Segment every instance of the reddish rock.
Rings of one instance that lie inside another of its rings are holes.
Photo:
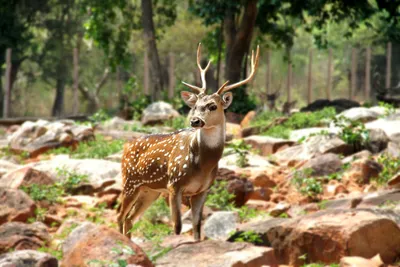
[[[153,265],[141,248],[124,236],[115,230],[102,226],[97,226],[93,224],[86,224],[76,228],[75,228],[65,242],[63,247],[64,257],[60,267],[81,266],[86,266],[87,262],[91,260],[97,260],[109,262],[117,262],[117,260],[124,260],[129,264],[135,264],[141,266],[153,266]],[[120,250],[122,253],[113,253],[112,250]],[[69,244],[66,247],[65,243]]]
[[[96,204],[94,205],[98,206],[104,204],[109,208],[112,208],[116,203],[119,196],[118,194],[104,194],[98,199]]]
[[[16,188],[20,188],[22,186],[27,186],[33,184],[45,185],[49,185],[54,183],[53,179],[45,173],[41,171],[35,169],[31,167],[25,167],[18,169],[7,174],[0,178],[0,187]]]
[[[279,193],[273,193],[272,195],[271,193],[270,200],[271,201],[277,203],[278,203],[285,200],[286,198],[285,196]]]
[[[267,156],[273,154],[278,151],[283,147],[287,147],[291,146],[296,143],[294,142],[289,140],[276,138],[267,136],[262,136],[252,135],[254,136],[249,136],[244,139],[245,143],[250,145],[255,149],[259,151],[262,156]]]
[[[34,217],[34,213],[36,206],[33,200],[24,192],[20,190],[0,187],[0,225],[8,221],[26,222],[29,217]]]
[[[388,185],[393,188],[400,188],[400,172],[396,174],[388,181]]]
[[[231,193],[235,195],[234,200],[235,206],[240,207],[244,205],[247,201],[249,199],[250,195],[254,190],[254,188],[251,182],[247,181],[247,179],[235,179],[228,181],[227,189],[229,193]]]
[[[351,165],[351,169],[347,172],[345,174],[342,180],[346,180],[354,182],[360,185],[364,185],[369,183],[372,178],[375,178],[379,176],[379,174],[382,170],[382,166],[378,163],[375,161],[368,159],[361,159],[354,161]]]
[[[245,116],[240,123],[240,126],[243,128],[249,127],[251,123],[256,116],[257,115],[256,111],[249,111]]]
[[[271,196],[273,193],[272,189],[267,188],[263,188],[257,187],[259,188],[255,188],[254,191],[249,194],[249,200],[258,200],[269,201]],[[247,202],[246,203],[247,205]]]
[[[7,252],[11,250],[37,249],[45,245],[49,242],[50,238],[47,228],[43,223],[37,222],[32,224],[28,224],[17,222],[10,222],[0,226],[0,254]]]
[[[276,204],[272,202],[268,201],[260,200],[255,200],[251,199],[246,203],[246,207],[264,211],[265,211],[274,207]]]
[[[275,180],[274,182],[271,177],[272,175],[268,169],[252,169],[249,173],[249,175],[247,179],[255,186],[258,187],[268,188],[272,188],[276,186]]]

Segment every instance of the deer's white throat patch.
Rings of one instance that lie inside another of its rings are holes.
[[[205,146],[209,148],[215,148],[221,146],[223,146],[225,141],[225,124],[222,125],[209,128],[205,128],[199,129],[196,133],[197,141],[200,146]]]

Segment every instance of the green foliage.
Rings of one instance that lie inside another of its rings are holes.
[[[51,185],[45,185],[33,184],[26,186],[22,186],[21,189],[31,197],[35,201],[48,201],[50,204],[59,203],[61,202],[61,197],[67,194],[65,192],[70,192],[82,183],[87,181],[87,175],[83,175],[63,169],[57,169],[59,175],[64,176],[61,182],[57,182]]]
[[[59,260],[62,260],[63,256],[63,253],[61,248],[57,249],[54,249],[46,247],[42,247],[37,250],[41,252],[47,253],[53,256]]]
[[[212,187],[211,188],[206,200],[206,205],[212,208],[220,210],[232,210],[233,206],[232,202],[234,198],[234,194],[228,192],[227,188],[228,182],[226,181],[215,181]]]
[[[239,217],[242,222],[245,221],[247,221],[254,218],[260,217],[264,217],[268,215],[267,213],[262,211],[257,211],[259,210],[252,208],[247,207],[249,206],[243,206],[239,208],[235,208],[234,210],[238,212]]]
[[[153,224],[157,222],[160,218],[165,217],[169,217],[170,213],[169,208],[164,198],[159,198],[147,209],[142,218],[149,221],[153,223]]]
[[[339,136],[342,140],[348,144],[353,146],[358,147],[365,145],[369,140],[369,130],[366,129],[364,124],[361,122],[355,120],[351,120],[341,116],[333,118],[333,122],[335,126],[340,128],[341,129],[339,135]]]
[[[28,218],[28,223],[32,223],[38,221],[43,222],[45,220],[45,216],[46,216],[48,210],[45,208],[41,208],[39,207],[35,209],[34,214],[35,212],[35,217]]]
[[[263,111],[259,113],[255,116],[255,118],[251,121],[251,125],[254,126],[265,126],[269,124],[275,119],[281,117],[285,116],[284,115],[283,113],[276,111]]]
[[[130,232],[136,236],[142,236],[146,239],[151,241],[158,238],[162,238],[172,233],[171,227],[167,225],[160,223],[158,223],[154,224],[147,220],[141,220],[134,224]]]
[[[313,198],[315,198],[323,192],[322,183],[320,179],[312,177],[310,177],[312,173],[312,169],[303,169],[305,170],[295,171],[294,175],[292,179],[292,182],[298,191],[303,195]]]
[[[251,231],[246,231],[239,233],[239,235],[235,237],[233,241],[236,242],[248,242],[254,244],[262,244],[263,241],[262,240],[260,236],[255,231],[249,230]],[[235,234],[236,232],[232,233]]]
[[[255,99],[249,96],[246,92],[245,88],[243,86],[235,89],[234,99],[232,103],[228,109],[228,111],[235,113],[242,114],[247,114],[248,112],[256,109],[256,104]]]
[[[247,156],[251,147],[251,146],[245,143],[243,139],[235,139],[228,145],[228,149],[229,147],[233,153],[237,155],[237,159],[236,162],[237,166],[242,167],[244,167],[248,165],[248,160]]]
[[[123,140],[118,140],[106,141],[103,136],[97,134],[96,140],[84,142],[79,143],[75,150],[68,148],[63,147],[49,151],[48,154],[69,154],[73,158],[77,159],[92,158],[102,159],[110,155],[118,152],[122,150],[124,142]]]
[[[83,183],[88,182],[88,175],[84,174],[80,174],[76,172],[67,170],[66,168],[57,168],[57,172],[58,176],[63,177],[62,179],[63,181],[61,185],[64,189],[66,192],[70,193],[80,185]]]
[[[165,125],[173,128],[177,130],[187,128],[187,120],[184,116],[180,116],[166,121]]]
[[[288,139],[292,130],[314,127],[321,126],[321,124],[327,123],[335,117],[336,113],[335,108],[329,107],[318,111],[307,113],[301,112],[295,113],[288,118],[289,119],[282,124],[273,126],[262,133],[264,135],[280,138]],[[281,113],[277,112],[264,112],[256,116],[255,120],[254,125],[267,125],[271,123],[274,119],[280,117]]]
[[[87,218],[90,221],[97,224],[104,224],[105,222],[104,217],[104,213],[107,206],[107,204],[105,203],[101,203],[96,207],[92,207],[87,210],[90,212],[90,213]]]
[[[398,173],[400,172],[400,161],[399,159],[395,157],[391,157],[387,155],[381,155],[378,159],[378,163],[380,163],[383,168],[384,169],[380,172],[378,177],[374,179],[379,185],[386,185],[386,183]]]
[[[101,109],[89,117],[89,120],[97,124],[99,123],[103,123],[111,118],[109,114],[103,109]]]
[[[384,108],[385,110],[385,115],[382,117],[386,117],[391,115],[395,113],[396,111],[396,109],[394,105],[384,102],[379,102],[379,106]]]

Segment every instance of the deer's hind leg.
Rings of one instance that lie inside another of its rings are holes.
[[[129,238],[131,235],[130,231],[134,223],[135,223],[139,220],[141,216],[160,195],[160,193],[155,191],[144,189],[142,189],[139,194],[134,204],[131,209],[130,213],[125,221],[124,227],[124,231]]]
[[[140,191],[139,187],[132,190],[134,191],[126,191],[124,190],[121,197],[121,204],[118,216],[118,220],[119,230],[122,234],[126,235],[126,233],[124,230],[124,226],[127,217],[134,204],[139,196]]]

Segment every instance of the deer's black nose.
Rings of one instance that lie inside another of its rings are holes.
[[[197,128],[199,128],[203,127],[205,123],[204,122],[204,121],[197,117],[193,117],[190,121],[192,127]]]

